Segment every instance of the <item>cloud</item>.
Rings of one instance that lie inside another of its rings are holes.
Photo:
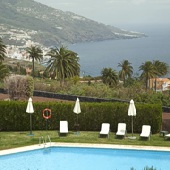
[[[133,4],[139,5],[144,4],[165,4],[163,5],[167,4],[170,4],[170,1],[168,0],[130,0]],[[128,0],[126,0],[128,1],[130,1]]]
[[[147,0],[131,0],[132,3],[138,5],[139,5],[143,4],[147,2]]]
[[[71,5],[74,3],[70,3],[66,2],[64,3],[60,3],[63,5],[68,5],[66,6]]]
[[[65,2],[61,2],[56,4],[59,4],[57,5],[67,6],[71,6],[75,3]]]

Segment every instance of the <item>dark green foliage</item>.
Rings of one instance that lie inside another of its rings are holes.
[[[0,62],[2,62],[3,61],[5,56],[6,56],[6,45],[4,45],[3,41],[0,36]]]
[[[161,109],[160,105],[154,104],[139,104],[141,105],[137,105],[137,115],[135,119],[134,117],[134,128],[135,126],[134,131],[136,127],[136,129],[138,132],[141,131],[141,128],[143,124],[147,125],[151,125],[151,129],[152,133],[156,133],[160,131],[161,127],[162,117],[162,107]]]
[[[33,130],[46,130],[46,123],[42,115],[43,109],[48,108],[52,110],[52,117],[48,121],[48,130],[59,130],[59,120],[67,120],[69,123],[69,130],[74,130],[74,124],[77,123],[77,115],[78,117],[78,122],[80,125],[80,131],[99,131],[101,128],[101,124],[105,122],[110,123],[112,132],[116,132],[118,123],[123,122],[127,123],[127,130],[129,134],[131,131],[131,117],[127,116],[128,108],[128,104],[126,103],[81,103],[81,108],[82,112],[78,115],[73,113],[74,103],[72,102],[49,102],[45,103],[33,103],[34,108],[35,112],[32,115],[33,126]],[[8,102],[4,101],[0,101],[0,112],[1,116],[0,123],[0,129],[3,131],[22,131],[29,130],[30,126],[29,125],[30,120],[29,117],[30,116],[26,111],[27,102],[13,101]],[[151,125],[152,133],[156,133],[160,131],[162,120],[162,114],[161,105],[149,104],[136,104],[137,111],[137,115],[134,119],[134,133],[140,133],[143,124],[147,125]]]
[[[102,74],[101,78],[104,84],[106,84],[110,86],[110,87],[114,87],[113,86],[118,84],[118,75],[116,71],[111,68],[103,68],[101,72],[101,76]]]
[[[9,75],[9,70],[4,63],[3,65],[1,61],[0,63],[0,82],[2,80]]]

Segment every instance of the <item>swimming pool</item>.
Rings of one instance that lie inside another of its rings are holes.
[[[170,169],[170,152],[164,151],[157,151],[139,150],[123,149],[97,148],[67,147],[50,147],[48,148],[38,149],[30,151],[16,153],[14,154],[0,155],[0,170],[130,170],[133,166],[137,170],[143,170],[145,166],[152,167],[152,166],[158,170],[165,170]]]

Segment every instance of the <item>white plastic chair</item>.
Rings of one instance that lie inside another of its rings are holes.
[[[164,137],[165,139],[169,139],[170,138],[170,134],[166,134]]]
[[[151,130],[151,126],[149,125],[143,125],[142,127],[142,131],[140,135],[140,137],[149,138],[150,140]]]
[[[118,128],[116,134],[118,136],[125,136],[126,132],[126,123],[118,123]]]
[[[62,134],[67,134],[68,132],[68,121],[60,121],[60,128],[59,133]]]
[[[109,137],[110,128],[110,124],[108,123],[102,123],[100,134],[101,135],[107,135]]]

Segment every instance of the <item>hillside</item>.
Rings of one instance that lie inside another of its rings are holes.
[[[34,1],[32,0],[0,0],[0,36],[2,36],[5,42],[9,44],[16,44],[20,45],[24,44],[28,40],[36,42],[43,45],[48,46],[75,43],[89,41],[99,41],[109,39],[119,39],[136,38],[145,36],[144,34],[126,31],[118,28],[102,24],[70,12],[64,12],[60,10],[52,8]]]
[[[14,58],[5,57],[3,63],[9,67],[17,67],[18,65],[24,68],[28,68],[26,67],[32,68],[32,62],[23,60],[19,60]],[[45,67],[36,61],[35,62],[35,66],[36,70],[42,71],[40,70],[45,70]]]

